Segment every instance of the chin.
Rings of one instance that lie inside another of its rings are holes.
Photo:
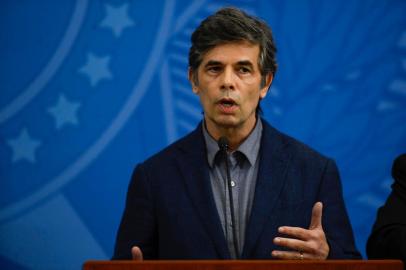
[[[238,121],[235,119],[231,119],[227,117],[222,117],[218,119],[216,119],[215,123],[219,126],[227,128],[230,128],[238,126]]]

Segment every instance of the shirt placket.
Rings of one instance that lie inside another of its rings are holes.
[[[231,182],[231,189],[233,196],[234,213],[235,219],[235,224],[234,224],[237,236],[237,240],[239,244],[240,243],[239,234],[239,227],[240,229],[239,223],[240,219],[239,212],[239,173],[240,175],[238,163],[236,157],[236,153],[232,153],[234,154],[229,155],[230,172]],[[229,239],[231,239],[231,243],[233,248],[232,250],[234,254],[234,248],[232,226],[231,207],[228,199],[227,201],[228,205],[228,213],[227,218],[228,216],[230,226],[229,235]]]

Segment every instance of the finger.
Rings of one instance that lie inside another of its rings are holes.
[[[306,252],[310,253],[313,252],[313,249],[307,245],[308,244],[304,241],[296,239],[285,238],[281,237],[275,237],[273,241],[276,245],[284,247],[286,247],[293,250]]]
[[[311,239],[312,236],[310,231],[307,229],[302,228],[298,227],[283,226],[278,228],[278,232],[282,234],[291,236],[298,239],[306,241],[307,240]]]
[[[307,255],[304,253],[301,254],[300,252],[296,251],[283,251],[275,250],[271,252],[272,257],[280,259],[289,260],[301,260],[307,258]]]
[[[143,259],[143,255],[141,249],[137,246],[133,246],[131,250],[132,255],[132,259],[138,261],[142,261]]]
[[[309,229],[313,229],[315,228],[322,227],[322,210],[323,206],[321,202],[316,202],[314,206],[313,205],[312,214],[311,222],[309,228]]]

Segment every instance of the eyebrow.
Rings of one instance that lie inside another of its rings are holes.
[[[223,65],[223,63],[219,61],[214,60],[210,60],[204,65],[207,66],[214,66]]]
[[[239,66],[247,66],[254,67],[254,66],[251,61],[247,60],[242,60],[244,61],[238,61],[237,64]]]
[[[247,60],[241,60],[243,61],[238,61],[236,64],[236,65],[241,66],[249,66],[253,67],[253,65],[251,61]],[[204,65],[207,66],[215,66],[222,65],[224,64],[220,61],[214,60],[210,60]]]

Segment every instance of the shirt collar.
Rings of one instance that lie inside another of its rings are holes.
[[[254,165],[258,157],[259,150],[263,127],[261,119],[258,116],[258,120],[254,128],[248,136],[240,146],[234,152],[238,151],[242,153],[246,157],[252,167]],[[205,123],[203,123],[203,133],[206,144],[207,151],[207,155],[209,166],[212,168],[214,164],[216,156],[219,150],[219,147],[217,142],[207,131]]]

